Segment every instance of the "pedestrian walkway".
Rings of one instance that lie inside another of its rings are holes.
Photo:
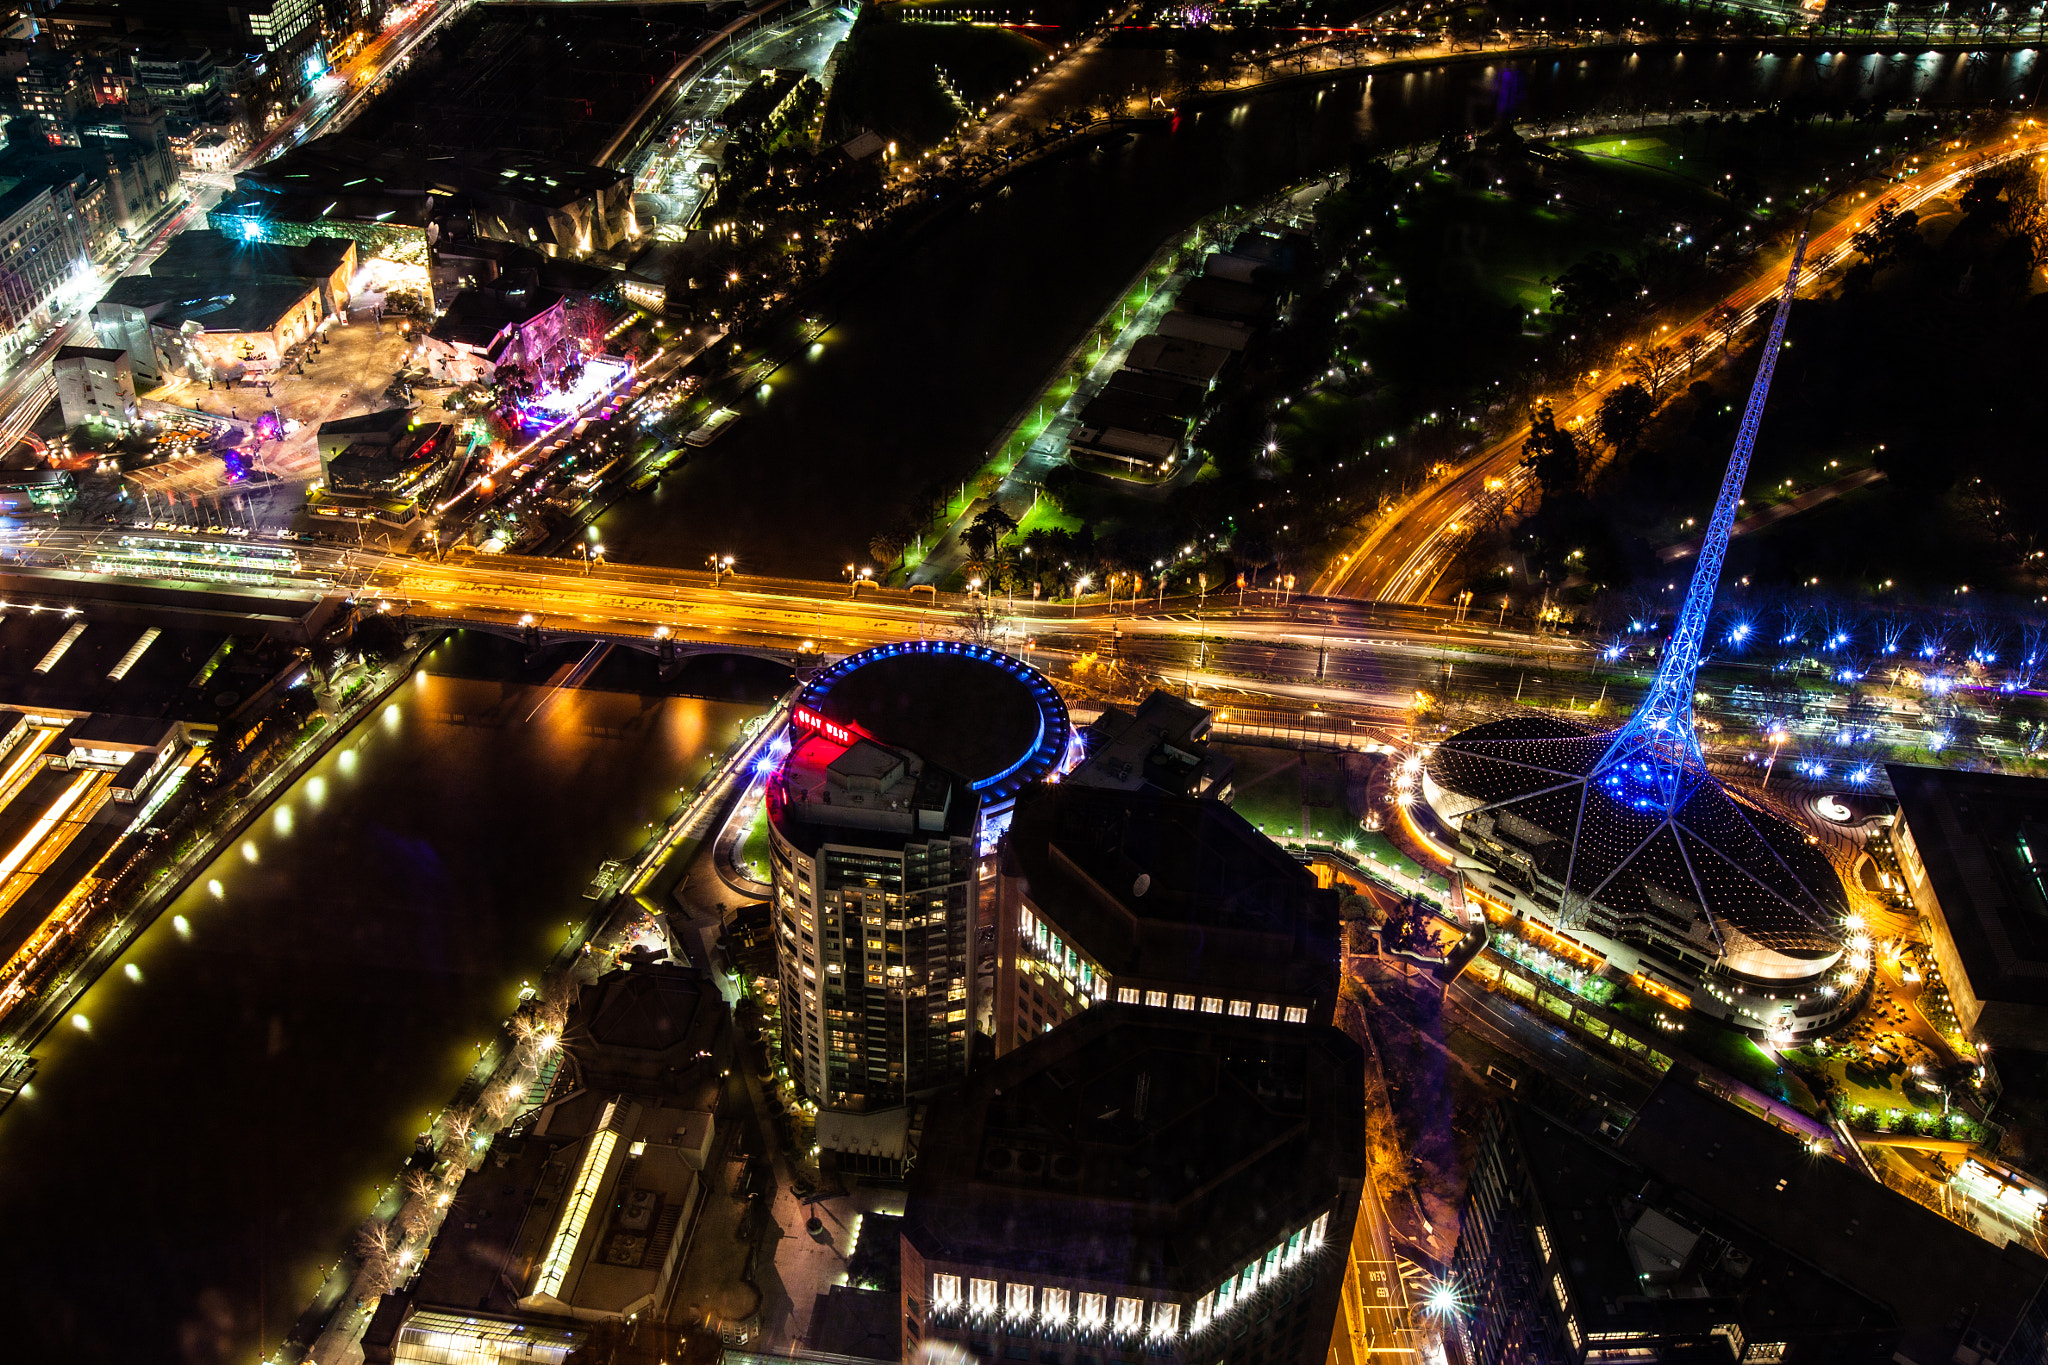
[[[1738,521],[1731,527],[1730,536],[1742,536],[1886,478],[1884,471],[1868,467],[1814,488]],[[1698,553],[1700,541],[1688,541],[1665,547],[1658,552],[1660,561],[1671,562],[1690,557]]]
[[[1170,311],[1188,276],[1184,271],[1168,275],[1123,323],[1119,331],[1078,382],[1074,390],[1004,476],[992,495],[970,502],[934,542],[930,551],[908,577],[908,583],[939,585],[961,570],[967,558],[964,533],[981,511],[992,505],[1000,506],[1021,521],[1026,510],[1034,504],[1045,476],[1067,460],[1067,445],[1082,411],[1124,364],[1134,343],[1152,332]],[[1161,249],[1118,298],[1117,308],[1140,281],[1148,278],[1182,249],[1184,243],[1176,241]],[[1048,388],[1070,373],[1102,327],[1100,321],[1053,372]],[[1021,413],[998,445],[1006,444],[1025,419]]]

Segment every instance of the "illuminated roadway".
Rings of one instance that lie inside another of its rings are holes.
[[[715,585],[708,572],[513,556],[458,555],[445,562],[222,536],[111,530],[41,532],[0,549],[0,567],[32,571],[10,591],[33,601],[32,577],[49,573],[52,594],[77,595],[63,580],[118,578],[197,590],[238,589],[222,575],[178,579],[124,547],[206,546],[295,556],[298,573],[261,575],[238,590],[351,596],[365,614],[396,614],[415,626],[477,627],[546,644],[573,638],[607,640],[653,652],[742,651],[793,664],[843,655],[871,645],[917,638],[981,639],[1034,659],[1086,662],[1076,674],[1115,669],[1126,683],[1147,682],[1189,691],[1258,693],[1296,713],[1330,707],[1406,712],[1417,689],[1476,665],[1516,686],[1515,668],[1527,670],[1526,699],[1584,700],[1586,647],[1575,641],[1453,616],[1441,609],[1275,599],[1268,593],[1144,599],[1137,608],[1057,605],[863,585],[853,596],[845,583],[722,575]]]
[[[786,659],[842,655],[874,644],[924,637],[987,638],[1029,656],[1092,654],[1163,682],[1258,691],[1310,703],[1408,707],[1418,678],[1467,659],[1501,662],[1505,655],[1559,662],[1583,658],[1583,646],[1571,641],[1444,620],[1442,614],[1411,610],[1373,611],[1349,604],[1249,602],[1240,609],[1233,598],[1148,600],[1138,609],[1072,608],[867,587],[851,597],[845,584],[725,576],[715,587],[708,574],[604,564],[587,573],[560,560],[468,557],[443,563],[371,555],[350,560],[345,576],[366,610],[399,612],[410,621],[523,628],[550,639],[579,633],[645,642],[665,637],[687,650],[744,650]]]
[[[1528,492],[1530,476],[1521,464],[1521,451],[1530,431],[1526,425],[1488,447],[1444,481],[1425,488],[1395,506],[1320,575],[1311,589],[1315,594],[1394,602],[1425,602],[1478,522]],[[1903,211],[1920,207],[1991,166],[2037,152],[2048,145],[2048,135],[2032,132],[2007,137],[1990,147],[1957,153],[1870,197],[1869,208],[1888,201]],[[1860,208],[1837,223],[1813,232],[1802,286],[1809,289],[1854,254],[1853,237],[1866,221]],[[1789,252],[1758,263],[1751,280],[1721,300],[1740,314],[1744,325],[1775,299],[1789,262]],[[1560,426],[1575,426],[1593,419],[1604,396],[1631,378],[1617,365],[1583,393],[1554,407]],[[1660,330],[1659,337],[1705,331],[1710,309]]]
[[[443,0],[439,3],[416,3],[404,19],[366,41],[356,54],[337,65],[317,83],[321,87],[249,150],[234,167],[238,171],[250,169],[284,150],[342,126],[356,114],[391,66],[405,59],[447,19],[468,8],[467,0]]]

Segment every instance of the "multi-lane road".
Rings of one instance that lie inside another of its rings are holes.
[[[0,568],[157,580],[210,590],[260,570],[266,589],[350,597],[364,613],[397,616],[416,626],[484,629],[545,645],[578,639],[628,645],[652,652],[745,652],[800,666],[881,643],[920,638],[975,639],[1010,650],[1097,691],[1122,694],[1154,685],[1199,696],[1250,721],[1409,727],[1418,694],[1492,695],[1569,710],[1631,702],[1641,679],[1628,670],[1597,669],[1585,643],[1443,608],[1229,593],[1074,608],[1010,598],[735,575],[567,559],[463,553],[443,561],[216,535],[128,529],[45,531],[0,546]],[[1771,704],[1763,694],[1749,695],[1740,671],[1702,683],[1734,714]],[[166,546],[201,547],[185,557],[193,576],[167,580]],[[9,592],[33,600],[34,577],[16,580]],[[54,576],[47,591],[69,599],[77,590]],[[252,544],[267,547],[262,560],[238,552]],[[279,554],[295,559],[296,571],[280,572]]]
[[[1513,503],[1528,490],[1530,477],[1520,462],[1529,431],[1526,425],[1490,445],[1448,475],[1390,508],[1326,568],[1312,587],[1315,594],[1394,602],[1426,602],[1467,538],[1499,507]],[[1992,143],[1951,149],[1883,192],[1860,200],[1856,209],[1812,231],[1803,286],[1810,288],[1855,254],[1853,239],[1879,202],[1892,202],[1901,210],[1920,208],[1996,164],[2038,154],[2048,146],[2048,133],[2032,128]],[[1658,325],[1655,339],[1708,331],[1708,317],[1723,304],[1737,312],[1745,325],[1771,306],[1789,265],[1789,249],[1758,255],[1749,278],[1712,309]],[[1559,425],[1576,425],[1596,416],[1601,400],[1631,377],[1617,364],[1554,408]],[[1647,335],[1636,344],[1654,344]]]
[[[1251,680],[1271,680],[1270,691],[1302,703],[1408,707],[1417,685],[1466,660],[1497,662],[1517,657],[1559,663],[1584,655],[1578,642],[1452,619],[1445,612],[1345,604],[1181,598],[1143,602],[1137,611],[1036,606],[1025,600],[758,578],[614,565],[587,568],[576,561],[471,556],[442,563],[373,555],[349,561],[346,576],[368,611],[393,610],[413,620],[529,629],[546,638],[580,634],[742,650],[790,658],[842,655],[870,645],[909,638],[975,636],[1004,641],[1020,653],[1070,659],[1090,653],[1098,663],[1193,687],[1247,687]]]
[[[394,22],[366,42],[357,52],[331,68],[317,83],[315,91],[243,155],[235,169],[244,171],[312,138],[344,127],[374,95],[377,85],[447,21],[467,9],[474,0],[415,0],[399,10]]]
[[[1254,693],[1282,710],[1407,713],[1418,690],[1484,670],[1512,685],[1526,671],[1525,697],[1588,701],[1579,668],[1588,654],[1583,643],[1434,608],[1286,600],[1267,593],[1151,598],[1117,607],[1034,604],[1029,599],[849,585],[526,556],[456,555],[444,561],[187,532],[112,528],[44,531],[0,545],[0,568],[49,572],[51,594],[76,594],[64,581],[83,572],[214,590],[260,571],[267,589],[350,596],[364,613],[398,615],[415,624],[483,628],[548,641],[585,638],[657,648],[664,639],[683,652],[711,649],[749,652],[789,662],[836,657],[874,644],[919,638],[975,638],[1001,645],[1046,665],[1082,663],[1081,673],[1117,671],[1128,684],[1166,685],[1203,694]],[[169,578],[161,550],[181,546],[188,578]],[[33,577],[10,590],[27,596]]]

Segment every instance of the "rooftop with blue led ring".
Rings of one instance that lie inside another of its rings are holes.
[[[811,679],[796,702],[837,723],[852,726],[883,744],[907,750],[965,779],[984,804],[1005,799],[1057,769],[1067,750],[1071,727],[1065,703],[1049,680],[1030,664],[993,648],[961,641],[921,640],[872,647],[843,659]]]

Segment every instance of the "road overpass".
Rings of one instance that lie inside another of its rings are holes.
[[[43,532],[0,547],[0,585],[25,604],[92,606],[95,596],[113,601],[146,588],[153,600],[216,599],[230,593],[266,606],[323,600],[351,604],[356,616],[390,615],[412,628],[476,629],[537,647],[575,641],[606,642],[673,662],[704,653],[738,653],[801,668],[880,643],[922,638],[974,638],[997,644],[1045,664],[1064,660],[1090,670],[1122,670],[1123,680],[1201,692],[1258,691],[1297,711],[1348,706],[1405,710],[1417,688],[1472,665],[1529,669],[1531,701],[1547,687],[1585,688],[1574,676],[1586,646],[1570,639],[1472,619],[1447,609],[1308,599],[1261,592],[1149,598],[1134,605],[1050,605],[1019,599],[605,563],[464,553],[441,561],[219,535],[111,529]]]

